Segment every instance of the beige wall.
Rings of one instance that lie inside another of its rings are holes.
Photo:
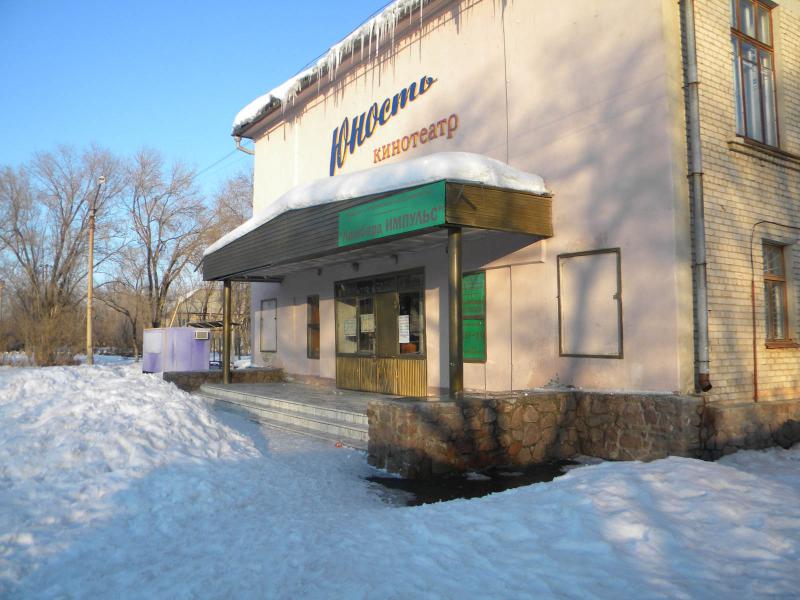
[[[438,78],[433,87],[377,131],[346,163],[342,173],[375,166],[372,150],[452,114],[459,114],[459,127],[451,139],[440,138],[388,160],[394,162],[437,151],[460,150],[481,153],[543,176],[554,193],[554,238],[533,245],[515,236],[492,236],[465,244],[465,270],[488,268],[487,363],[465,365],[467,387],[492,390],[532,388],[552,381],[588,388],[687,392],[692,386],[692,330],[687,197],[677,4],[666,0],[633,0],[565,2],[467,0],[434,4],[421,30],[416,17],[408,35],[398,35],[395,50],[354,69],[344,65],[331,85],[313,86],[283,113],[277,111],[255,148],[255,210],[297,184],[328,176],[332,131],[347,117],[355,116],[426,74]],[[559,358],[556,258],[558,254],[621,247],[625,359]],[[353,273],[347,267],[290,276],[274,293],[279,296],[279,353],[273,359],[291,371],[333,377],[333,340],[332,281],[399,268],[386,259]],[[446,267],[443,247],[439,253],[400,255],[401,267],[426,266],[429,385],[446,386],[446,317]],[[322,359],[314,362],[305,359],[304,299],[307,293],[322,294]],[[266,292],[254,287],[254,307]]]
[[[700,87],[702,148],[704,161],[705,213],[707,227],[712,391],[711,399],[723,401],[750,400],[753,396],[753,364],[751,303],[750,234],[753,224],[763,219],[800,227],[800,157],[782,156],[743,146],[735,131],[735,122],[729,4],[726,0],[695,0]],[[760,377],[761,399],[796,398],[800,392],[800,349],[767,349],[764,342],[761,240],[766,239],[791,245],[795,282],[800,284],[800,248],[797,244],[800,233],[783,227],[762,226],[757,230],[754,246],[756,293],[757,348]],[[774,9],[780,134],[782,150],[800,156],[800,1],[785,0]],[[797,340],[798,284],[789,291],[794,298],[793,335]]]

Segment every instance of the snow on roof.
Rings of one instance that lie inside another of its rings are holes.
[[[521,171],[499,161],[482,155],[464,152],[441,152],[389,165],[371,168],[353,173],[319,179],[296,187],[280,196],[263,210],[207,248],[203,255],[207,256],[257,228],[286,211],[371,195],[411,187],[442,180],[454,182],[479,184],[544,195],[549,193],[542,176]]]
[[[304,80],[315,77],[320,79],[324,72],[328,73],[329,79],[333,78],[344,55],[348,53],[353,53],[358,42],[362,58],[366,47],[368,55],[377,54],[382,43],[388,35],[393,39],[397,23],[403,16],[411,14],[416,9],[422,22],[422,7],[433,0],[395,0],[364,23],[342,40],[333,46],[312,66],[303,70],[285,82],[247,104],[236,116],[233,122],[234,133],[241,128],[253,122],[264,113],[276,102],[284,107],[288,101],[293,101],[303,86]]]

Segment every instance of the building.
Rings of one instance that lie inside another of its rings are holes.
[[[481,423],[480,400],[460,416],[490,453],[502,447],[506,459],[523,447],[523,462],[579,450],[611,457],[650,457],[670,453],[711,455],[793,439],[800,414],[800,346],[798,342],[800,277],[800,1],[736,0],[634,0],[545,3],[492,0],[399,0],[344,40],[310,69],[247,106],[235,120],[233,136],[253,140],[255,148],[254,220],[210,248],[203,265],[206,280],[253,280],[253,361],[348,388],[415,396],[460,395],[462,388],[492,403]],[[466,177],[457,169],[436,178],[396,178],[398,172],[424,174],[430,162],[449,163],[448,152],[468,152],[515,168],[503,181]],[[515,405],[537,403],[552,401],[557,424],[533,416],[514,432],[498,425]],[[445,208],[440,219],[391,230],[390,222],[420,208]],[[504,185],[525,173],[542,175],[547,187]],[[444,419],[441,407],[414,407],[429,420]],[[536,446],[533,425],[550,433],[547,444]],[[391,421],[392,404],[370,417]],[[416,457],[430,452],[425,441],[412,444]],[[404,434],[382,430],[397,442]]]
[[[172,316],[169,322],[169,327],[200,327],[209,329],[211,333],[211,341],[210,345],[211,361],[221,363],[223,340],[222,330],[223,326],[223,286],[206,284],[201,287],[193,290],[176,300],[174,307],[170,309]],[[232,340],[231,345],[234,358],[250,354],[250,297],[246,285],[232,287]]]

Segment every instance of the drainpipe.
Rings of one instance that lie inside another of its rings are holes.
[[[696,298],[695,313],[695,322],[697,333],[697,375],[696,388],[704,392],[711,390],[709,362],[708,300],[706,266],[707,265],[705,231],[703,188],[703,169],[700,136],[699,87],[694,19],[694,0],[681,0],[682,24],[685,37],[686,51],[685,73],[686,83],[687,120],[689,143],[689,180],[693,220],[692,235],[692,242],[694,258],[693,267],[694,288]]]
[[[243,139],[239,136],[234,136],[234,140],[236,144],[236,149],[237,149],[249,155],[255,155],[255,152],[241,145],[241,139]]]

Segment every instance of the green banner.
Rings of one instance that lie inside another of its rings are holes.
[[[338,246],[342,247],[440,225],[445,224],[445,181],[440,181],[351,208],[339,213],[338,228]]]
[[[485,272],[481,271],[475,273],[464,275],[462,279],[462,313],[465,318],[470,317],[485,317],[485,300],[486,296],[485,289]]]
[[[486,360],[485,329],[485,319],[463,319],[463,359],[467,361],[478,361],[482,362]]]

